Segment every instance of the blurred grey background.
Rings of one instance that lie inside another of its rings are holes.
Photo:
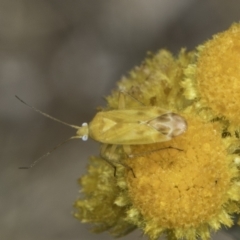
[[[97,107],[105,104],[103,97],[108,95],[120,78],[144,59],[147,51],[156,51],[161,48],[167,48],[176,55],[182,46],[190,50],[207,39],[213,34],[226,29],[235,21],[240,21],[240,0],[203,0],[199,1],[189,0],[102,0],[98,1],[76,0],[0,0],[0,123],[1,158],[0,163],[0,240],[58,240],[113,239],[108,233],[95,235],[89,231],[89,226],[74,219],[71,214],[73,210],[72,205],[79,195],[77,180],[86,170],[88,156],[98,154],[98,144],[92,141],[84,142],[77,140],[68,143],[57,150],[30,170],[19,170],[18,167],[28,165],[60,142],[75,134],[74,130],[39,115],[19,102],[14,96],[16,94],[32,105],[64,121],[77,125],[91,120],[95,113]],[[218,232],[213,238],[221,240],[240,239],[237,226],[232,229]],[[122,239],[145,239],[139,230]]]

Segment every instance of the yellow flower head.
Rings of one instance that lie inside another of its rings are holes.
[[[191,93],[185,95],[190,99],[196,98],[194,99],[200,100],[201,107],[207,107],[212,109],[216,115],[225,117],[235,124],[239,126],[240,120],[240,114],[235,114],[239,111],[240,93],[240,66],[239,62],[240,56],[240,24],[233,24],[230,29],[222,33],[217,34],[210,40],[205,43],[205,44],[198,47],[198,59],[194,65],[194,68],[191,64],[186,70],[186,72],[190,81],[194,86],[190,91],[187,87],[187,91]]]
[[[83,195],[75,204],[76,212],[74,216],[83,222],[93,223],[96,232],[107,230],[115,236],[122,236],[136,228],[140,228],[150,239],[155,240],[164,233],[169,240],[184,239],[190,240],[201,239],[205,240],[210,239],[210,232],[220,229],[222,225],[229,227],[233,225],[232,214],[240,212],[240,176],[238,168],[240,164],[240,159],[238,155],[240,147],[236,125],[238,121],[234,114],[237,107],[235,101],[240,95],[234,93],[239,69],[235,60],[231,66],[232,57],[237,56],[232,45],[234,41],[227,33],[234,36],[238,31],[239,25],[234,25],[230,30],[216,37],[194,52],[188,53],[183,49],[176,60],[169,52],[162,50],[155,55],[149,56],[141,66],[134,69],[127,78],[123,78],[117,86],[132,96],[125,99],[126,109],[135,109],[139,107],[139,102],[147,106],[157,106],[176,113],[185,118],[189,126],[185,133],[169,141],[151,144],[135,145],[130,145],[130,154],[121,146],[117,146],[115,154],[111,155],[110,146],[105,149],[106,156],[111,156],[107,159],[117,167],[116,176],[112,167],[100,157],[91,158],[88,173],[79,180]],[[115,91],[107,99],[108,105],[106,111],[113,109],[118,109],[118,98],[119,92]],[[223,94],[224,90],[229,94],[233,93],[233,100]],[[227,71],[222,69],[228,61]],[[219,48],[222,43],[223,47],[221,54]],[[217,40],[217,47],[212,43]],[[223,39],[228,40],[225,45]],[[231,80],[233,84],[226,84]]]
[[[171,149],[159,150],[148,155],[128,160],[129,165],[133,168],[137,177],[133,178],[129,174],[127,180],[129,188],[129,194],[132,200],[134,207],[139,210],[146,222],[144,230],[152,239],[156,239],[159,235],[157,226],[161,226],[161,230],[167,232],[173,232],[177,238],[186,237],[193,240],[198,235],[205,239],[210,236],[207,229],[218,229],[221,223],[231,227],[232,221],[224,206],[229,204],[233,197],[229,192],[233,188],[238,189],[238,185],[231,186],[231,180],[235,175],[237,171],[235,166],[231,166],[232,156],[227,155],[226,144],[221,137],[221,129],[218,123],[206,123],[197,117],[190,114],[185,114],[189,127],[187,133],[163,144],[156,144],[155,149],[160,149],[169,146],[176,146],[184,151]],[[239,200],[240,194],[237,194]],[[142,151],[146,150],[145,146]],[[152,150],[152,146],[148,146]]]

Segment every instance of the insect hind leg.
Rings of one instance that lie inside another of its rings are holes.
[[[101,148],[101,150],[100,154],[102,158],[114,168],[114,177],[116,177],[117,166],[116,168],[115,164],[123,165],[121,166],[125,167],[128,170],[132,172],[134,178],[136,178],[136,176],[132,168],[126,164],[122,162],[121,161],[121,156],[123,155],[116,152],[117,146],[118,145],[111,145],[111,146],[108,144],[103,144]],[[110,148],[110,150],[107,149]]]
[[[151,154],[151,153],[163,150],[170,149],[176,150],[182,152],[180,151],[184,151],[183,149],[175,148],[177,147],[167,146],[169,147],[165,147],[151,150],[142,152],[140,153],[129,154],[128,157],[131,158],[138,157]]]

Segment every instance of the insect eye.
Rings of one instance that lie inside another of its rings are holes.
[[[82,126],[88,126],[88,124],[87,123],[83,123]]]
[[[83,141],[87,141],[88,139],[88,135],[83,135],[82,138]]]

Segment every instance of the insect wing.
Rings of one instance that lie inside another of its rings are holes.
[[[89,125],[89,135],[95,140],[103,143],[125,145],[149,144],[157,142],[161,142],[170,140],[172,138],[154,127],[156,124],[154,121],[154,126],[151,126],[151,121],[166,113],[167,111],[160,108],[146,107],[136,109],[132,110],[116,110],[104,112],[100,112],[97,114]]]
[[[98,112],[103,115],[102,116],[110,119],[116,122],[129,123],[137,123],[145,121],[148,121],[164,114],[170,112],[166,110],[158,107],[138,107],[140,108],[133,109],[115,110],[104,112]]]

